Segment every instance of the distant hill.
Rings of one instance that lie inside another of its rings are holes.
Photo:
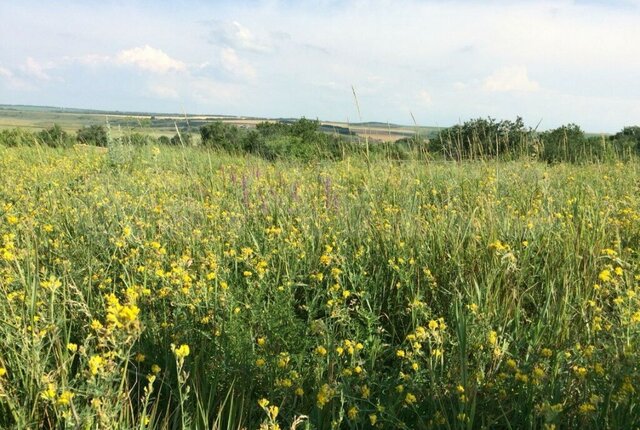
[[[67,131],[74,132],[83,127],[109,122],[109,126],[139,131],[156,135],[174,135],[176,129],[197,131],[200,126],[209,122],[218,120],[244,127],[253,127],[261,121],[273,121],[292,122],[299,118],[264,118],[249,116],[236,116],[217,114],[191,114],[123,111],[115,111],[47,106],[17,105],[0,104],[0,128],[10,128],[19,127],[37,130],[47,128],[57,124]],[[382,141],[393,141],[418,134],[429,137],[441,129],[436,127],[410,126],[373,121],[358,123],[350,123],[330,121],[321,121],[321,130],[327,133],[349,136],[360,136]]]

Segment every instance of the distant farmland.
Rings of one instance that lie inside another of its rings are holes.
[[[251,128],[261,121],[279,121],[288,122],[294,120],[287,118],[265,118],[216,115],[166,114],[72,109],[53,107],[11,105],[0,105],[0,129],[14,128],[18,127],[38,131],[57,124],[68,132],[74,132],[83,127],[108,123],[112,129],[127,131],[139,131],[156,136],[173,136],[177,128],[181,130],[191,130],[195,133],[201,125],[214,121],[220,121],[242,127]],[[379,122],[351,123],[322,121],[321,130],[325,132],[370,139],[374,141],[392,142],[399,139],[413,136],[417,133],[428,138],[441,129],[437,127],[407,126]]]

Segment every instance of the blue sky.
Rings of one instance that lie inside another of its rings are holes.
[[[615,132],[626,125],[640,124],[640,0],[616,1],[586,0],[564,1],[429,1],[425,0],[349,1],[134,1],[0,1],[0,41],[0,103],[49,105],[101,109],[221,114],[273,117],[306,117],[342,121],[360,121],[351,87],[357,91],[362,120],[411,124],[411,113],[419,124],[446,126],[480,116],[513,119],[522,115],[527,124],[545,129],[574,121],[589,131]]]

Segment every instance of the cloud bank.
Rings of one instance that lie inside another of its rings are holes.
[[[0,103],[29,103],[127,110],[216,113],[278,117],[303,116],[342,121],[359,119],[350,87],[356,88],[363,119],[412,124],[411,114],[421,124],[446,126],[480,115],[511,119],[520,114],[533,126],[542,120],[541,129],[576,121],[589,131],[615,131],[640,119],[640,43],[640,1],[498,1],[492,2],[399,0],[295,2],[272,0],[244,2],[215,2],[187,1],[174,5],[144,1],[67,2],[63,7],[54,1],[1,2],[0,14],[13,17],[0,30],[0,38],[9,42],[0,47]]]

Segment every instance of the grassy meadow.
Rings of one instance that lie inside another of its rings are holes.
[[[640,162],[636,161],[576,164],[529,161],[395,161],[350,157],[337,161],[269,161],[249,155],[230,155],[204,148],[151,146],[96,148],[0,147],[0,428],[121,429],[330,429],[334,428],[439,429],[506,428],[530,429],[591,428],[636,428],[640,423],[639,397],[640,377]]]

